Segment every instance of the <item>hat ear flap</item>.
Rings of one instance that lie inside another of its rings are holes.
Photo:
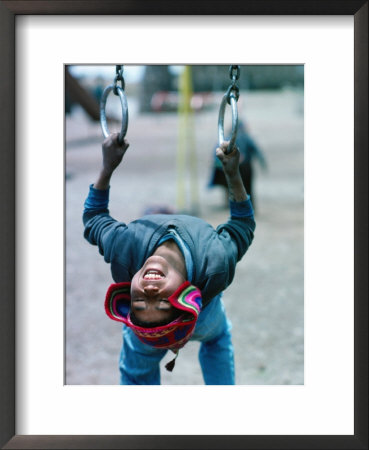
[[[202,299],[201,292],[198,288],[194,286],[188,281],[185,281],[168,299],[173,306],[181,310],[192,314],[196,320],[202,308]]]
[[[106,294],[105,303],[105,311],[108,316],[112,319],[120,322],[127,323],[127,317],[130,310],[130,305],[131,301],[130,290],[131,283],[127,282],[111,284]]]

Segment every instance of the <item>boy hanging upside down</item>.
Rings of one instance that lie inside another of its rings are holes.
[[[202,219],[186,215],[153,214],[145,216],[128,224],[116,221],[109,214],[108,207],[111,176],[122,160],[129,145],[125,139],[121,146],[118,142],[118,134],[113,134],[103,141],[103,165],[96,182],[91,187],[84,206],[83,220],[85,228],[84,236],[92,245],[97,245],[106,262],[110,264],[114,282],[107,291],[105,302],[106,313],[111,319],[123,322],[123,343],[120,359],[121,384],[138,384],[153,385],[160,384],[160,362],[169,348],[176,355],[189,339],[201,341],[199,359],[205,383],[209,385],[228,385],[235,384],[233,349],[230,330],[231,326],[227,318],[222,300],[222,293],[231,283],[234,277],[236,264],[243,256],[252,242],[255,225],[252,205],[239,173],[239,151],[235,147],[229,155],[225,153],[228,142],[224,144],[215,152],[222,163],[228,186],[230,203],[230,219],[215,229]],[[174,360],[166,365],[168,370],[173,370]]]

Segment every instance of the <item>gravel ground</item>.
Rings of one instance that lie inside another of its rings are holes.
[[[257,206],[255,239],[249,251],[238,265],[234,282],[225,292],[224,299],[227,311],[233,325],[237,384],[252,385],[304,384],[304,213],[303,92],[286,90],[278,92],[242,92],[241,117],[246,112],[250,132],[260,146],[268,163],[268,171],[263,171],[257,166],[255,186]],[[104,312],[103,304],[106,290],[111,282],[110,269],[96,249],[83,239],[82,211],[89,184],[94,182],[101,163],[101,132],[99,124],[91,122],[77,107],[66,120],[66,353],[65,383],[76,385],[113,385],[119,383],[118,361],[121,344],[121,324],[108,319]],[[173,113],[147,114],[131,113],[127,138],[131,145],[123,163],[112,178],[110,213],[117,219],[128,222],[140,216],[146,208],[155,205],[165,205],[178,209],[177,195],[180,185],[186,186],[186,212],[194,212],[215,226],[227,220],[228,211],[223,208],[223,191],[219,188],[209,189],[207,185],[211,170],[212,150],[217,138],[218,102],[215,107],[195,114],[193,127],[197,166],[192,166],[187,158],[184,177],[176,167],[176,157],[178,145],[178,116]],[[190,342],[183,348],[172,373],[162,370],[162,384],[187,385],[204,384],[197,357],[198,343]],[[198,209],[189,206],[190,186],[194,186]],[[169,352],[162,362],[163,366],[173,355]]]

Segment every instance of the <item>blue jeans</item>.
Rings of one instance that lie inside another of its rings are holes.
[[[224,306],[220,294],[213,299],[200,314],[191,340],[196,340],[201,342],[199,353],[199,359],[205,384],[210,385],[234,385],[234,354],[231,339],[231,324],[226,316]],[[123,326],[123,344],[119,364],[121,376],[120,384],[125,385],[137,384],[142,385],[160,385],[160,362],[168,350],[155,348],[141,342],[129,327]]]

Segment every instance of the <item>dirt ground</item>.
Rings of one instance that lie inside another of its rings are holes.
[[[251,135],[259,145],[269,166],[265,172],[256,164],[256,230],[253,244],[238,266],[233,284],[225,291],[224,300],[228,315],[233,325],[233,341],[235,349],[236,384],[263,385],[304,384],[304,163],[303,142],[304,138],[303,91],[284,90],[277,92],[241,92],[240,117],[246,117]],[[91,121],[82,110],[76,108],[66,120],[66,267],[65,384],[86,385],[112,385],[119,383],[118,361],[121,344],[121,325],[105,316],[103,304],[106,290],[112,281],[109,267],[95,248],[83,239],[82,211],[89,185],[95,181],[101,162],[101,147],[102,137],[100,125]],[[131,144],[123,163],[114,174],[111,185],[110,212],[116,219],[128,222],[140,216],[146,208],[155,205],[164,205],[177,208],[178,181],[180,172],[176,166],[179,126],[176,113],[141,114],[135,113],[134,100],[129,98],[130,118],[127,138]],[[197,164],[195,170],[187,159],[184,183],[189,193],[189,186],[194,186],[198,205],[197,214],[215,226],[227,220],[228,212],[223,206],[223,191],[219,188],[208,189],[212,160],[212,150],[217,139],[218,97],[212,109],[195,113],[193,129]],[[167,372],[163,367],[173,354],[168,352],[162,363],[162,384],[186,385],[203,384],[201,372],[197,357],[198,343],[190,342],[183,348],[172,373]],[[187,212],[196,211],[189,206],[187,193]]]

